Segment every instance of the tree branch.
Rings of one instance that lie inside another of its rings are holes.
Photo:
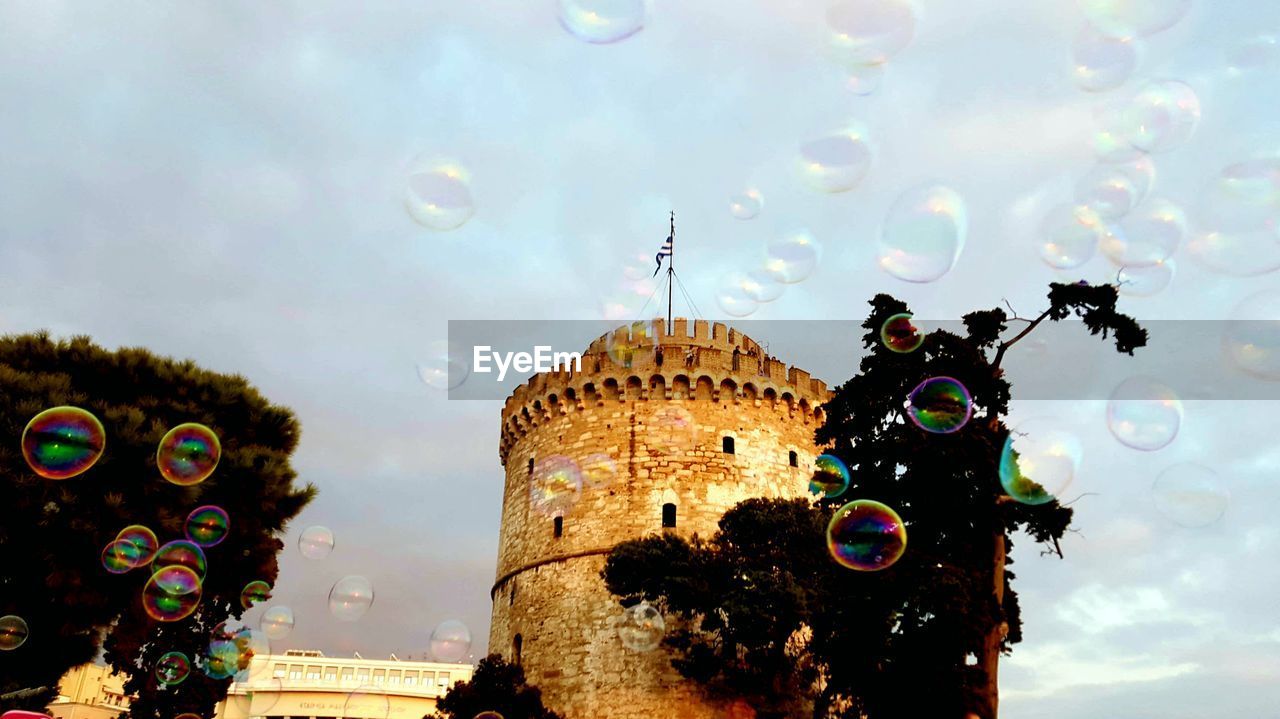
[[[1039,324],[1050,316],[1050,310],[1046,310],[1036,318],[1030,321],[1027,327],[1026,327],[1010,340],[999,345],[996,356],[992,363],[993,369],[998,369],[1007,350],[1035,329]]]

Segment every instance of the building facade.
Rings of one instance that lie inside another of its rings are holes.
[[[115,719],[129,709],[129,699],[123,688],[125,677],[114,673],[106,666],[91,663],[72,668],[62,677],[58,685],[58,696],[48,708],[48,713],[56,719]]]
[[[663,648],[640,653],[623,648],[615,629],[622,609],[599,577],[609,551],[620,542],[660,532],[711,537],[722,514],[744,498],[805,496],[817,450],[813,436],[830,393],[824,383],[765,354],[759,343],[720,324],[676,319],[669,334],[662,319],[624,329],[593,341],[583,356],[581,371],[566,370],[537,374],[508,398],[503,409],[499,456],[506,471],[496,580],[491,592],[493,607],[489,650],[522,664],[528,679],[542,690],[546,704],[569,719],[650,719],[655,716],[694,719],[725,717],[726,707],[715,705],[673,670]],[[572,503],[548,515],[542,494],[546,468],[568,465],[583,472]]]
[[[217,719],[418,719],[435,711],[436,703],[455,683],[468,680],[474,671],[472,665],[429,662],[327,657],[315,650],[289,650],[285,654],[253,657],[247,681],[231,683],[226,700],[219,705]]]

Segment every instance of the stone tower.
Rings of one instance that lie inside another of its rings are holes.
[[[546,704],[569,719],[722,719],[725,708],[712,705],[674,671],[664,647],[642,654],[623,647],[614,629],[622,610],[599,576],[609,552],[616,543],[663,531],[711,537],[723,512],[749,497],[798,497],[806,494],[816,450],[813,435],[829,393],[824,382],[766,355],[756,342],[721,324],[693,323],[677,318],[668,335],[662,319],[622,329],[593,341],[583,356],[582,369],[538,374],[513,392],[504,405],[499,455],[506,470],[497,574],[491,593],[493,605],[489,650],[521,663],[530,682],[541,688]],[[564,464],[565,458],[591,468],[574,503],[557,519],[531,507],[530,486],[540,462]]]

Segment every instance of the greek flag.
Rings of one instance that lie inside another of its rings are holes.
[[[657,254],[655,260],[657,264],[657,268],[655,269],[654,276],[660,271],[663,257],[669,257],[673,255],[673,239],[674,235],[672,234],[667,238]]]

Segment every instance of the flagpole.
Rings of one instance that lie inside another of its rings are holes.
[[[671,253],[669,257],[668,276],[668,301],[667,334],[673,334],[672,300],[672,296],[674,280],[673,276],[674,272],[674,211],[671,211],[670,228],[670,235],[672,244]]]

